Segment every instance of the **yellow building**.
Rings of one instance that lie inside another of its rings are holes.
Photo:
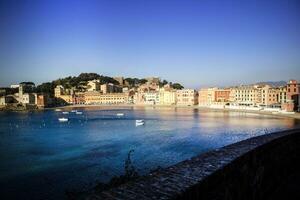
[[[84,96],[85,104],[121,104],[128,103],[128,94],[126,93],[110,93],[104,94],[99,92],[93,91],[95,92],[85,92]]]
[[[99,91],[100,89],[100,81],[98,80],[91,80],[93,81],[88,81],[87,86],[87,91]]]
[[[65,103],[72,104],[73,102],[73,96],[68,94],[65,94],[65,91],[63,86],[59,85],[58,84],[54,90],[54,94],[55,98],[59,100],[60,101],[64,101],[61,103]]]
[[[176,105],[176,96],[177,98],[176,94],[176,90],[161,88],[159,91],[159,104],[162,105]]]

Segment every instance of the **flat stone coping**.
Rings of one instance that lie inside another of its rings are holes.
[[[212,174],[248,152],[256,148],[281,137],[300,132],[300,129],[293,129],[284,131],[266,134],[264,135],[255,137],[217,149],[211,151],[191,158],[169,167],[140,178],[136,181],[130,182],[99,194],[93,194],[86,198],[89,200],[103,199],[130,200],[138,200],[143,199],[147,200],[154,199],[158,199],[163,200],[168,199],[172,199],[181,194],[189,188],[193,186]]]

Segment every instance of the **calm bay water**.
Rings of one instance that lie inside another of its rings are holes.
[[[36,112],[16,113],[0,113],[0,193],[8,199],[59,199],[64,198],[64,190],[81,188],[99,181],[105,182],[115,175],[121,175],[124,171],[124,161],[129,150],[134,149],[132,156],[133,163],[140,174],[144,174],[159,166],[166,167],[201,153],[252,137],[265,134],[265,130],[274,131],[292,128],[297,125],[297,121],[290,118],[278,118],[273,116],[248,113],[212,111],[182,108],[156,108],[117,110],[98,110],[94,108],[85,108],[82,115],[77,115],[73,113],[64,116],[69,118],[69,122],[64,123],[58,122],[58,117],[63,117],[62,113],[53,110]],[[144,119],[146,123],[144,126],[135,126],[135,119]],[[116,113],[124,113],[124,117],[117,117]]]

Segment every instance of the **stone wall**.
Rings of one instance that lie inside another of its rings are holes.
[[[300,129],[285,131],[263,135],[246,140],[200,155],[144,177],[136,181],[125,184],[117,188],[98,194],[92,194],[86,199],[172,199],[203,199],[212,200],[225,199],[223,200],[236,199],[300,199],[299,192],[296,191],[299,187],[300,177],[299,169],[300,165]]]

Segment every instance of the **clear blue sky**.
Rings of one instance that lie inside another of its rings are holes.
[[[105,1],[97,0],[18,0],[0,0],[0,86],[4,86],[22,81],[32,81],[39,83],[71,75],[77,75],[82,72],[94,72],[110,76],[141,77],[158,76],[170,81],[183,83],[187,87],[197,88],[201,86],[228,85],[269,80],[287,80],[291,78],[300,79],[300,2],[296,0],[260,0],[256,1],[246,0],[229,1],[199,0],[192,1],[184,0],[180,1],[172,0],[168,1],[142,0],[109,0]]]

